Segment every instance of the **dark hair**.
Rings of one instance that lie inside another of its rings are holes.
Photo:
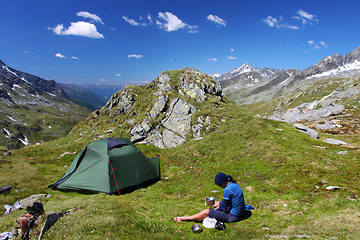
[[[235,179],[234,180],[232,176],[228,175],[228,181],[233,183],[237,183],[237,181]]]

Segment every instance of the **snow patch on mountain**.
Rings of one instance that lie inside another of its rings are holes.
[[[289,81],[291,78],[292,80],[293,74],[294,73],[290,73],[289,77],[283,81],[278,84],[279,85],[283,85]]]
[[[343,74],[347,72],[355,71],[356,70],[360,70],[360,61],[356,60],[352,63],[350,63],[337,67],[339,68],[334,69],[321,73],[310,76],[305,79],[309,80],[307,79],[317,78],[330,77],[335,77],[339,75]]]
[[[27,146],[28,145],[30,145],[30,143],[27,138],[28,137],[24,136],[24,139],[19,138],[17,139],[23,143],[23,144]]]
[[[15,121],[17,121],[11,116],[7,116],[10,120]]]
[[[5,128],[2,129],[6,132],[7,136],[5,137],[9,137],[11,135],[10,131]]]

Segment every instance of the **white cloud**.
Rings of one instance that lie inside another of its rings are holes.
[[[264,21],[268,26],[273,27],[274,27],[279,24],[278,23],[277,19],[272,17],[273,16],[269,16],[265,19],[263,19],[263,23]]]
[[[56,53],[55,56],[56,57],[66,59],[66,56],[65,56],[60,53]]]
[[[136,54],[130,54],[132,55],[128,55],[128,59],[133,58],[139,59],[144,57],[142,56],[144,55]]]
[[[226,26],[226,21],[223,19],[222,19],[216,15],[209,14],[207,17],[208,20],[213,22],[217,24],[217,25]]]
[[[318,18],[317,20],[316,15],[310,14],[301,9],[297,11],[297,13],[298,15],[293,17],[294,19],[298,19],[299,20],[304,24],[310,23],[311,24],[313,22],[318,22]]]
[[[121,74],[115,74],[116,77],[121,77]]]
[[[228,59],[232,60],[236,60],[238,58],[231,56],[227,56]]]
[[[100,17],[99,18],[96,14],[92,14],[88,12],[82,11],[81,11],[77,13],[77,17],[78,16],[85,18],[89,18],[96,22],[98,22],[102,24],[104,24]]]
[[[208,58],[208,61],[217,62],[219,60],[216,58]]]
[[[169,32],[176,31],[180,29],[184,28],[188,29],[188,32],[193,33],[197,33],[198,31],[198,26],[192,26],[183,22],[175,15],[169,12],[164,12],[166,13],[160,12],[158,14],[158,18],[161,20],[156,20],[156,24],[161,28]]]
[[[271,16],[266,17],[268,18],[261,20],[265,23],[270,27],[275,27],[279,29],[285,28],[286,29],[298,30],[299,28],[298,26],[287,24],[289,23],[284,22],[283,17],[279,16],[281,17],[278,19]]]
[[[139,23],[132,19],[127,18],[129,17],[123,16],[123,19],[131,25],[136,26],[141,25]]]
[[[153,23],[151,15],[150,14],[147,16],[147,20],[148,19],[150,23]]]
[[[311,47],[315,48],[316,49],[326,48],[329,46],[323,41],[319,41],[319,43],[314,43],[316,42],[312,40],[308,40],[310,41],[307,41],[308,46]]]
[[[325,48],[328,46],[325,42],[321,41],[320,40],[320,45],[321,45]]]
[[[136,26],[148,26],[148,25],[153,23],[150,15],[149,14],[146,18],[149,22],[150,23],[145,22],[143,18],[143,17],[140,16],[139,19],[141,21],[136,21],[133,19],[128,18],[127,16],[123,16],[122,18],[128,23],[131,25]]]
[[[65,59],[69,58],[67,57],[64,55],[60,53],[56,53],[55,56],[56,57],[64,59]],[[71,59],[77,60],[80,58],[73,56],[71,57],[70,58]]]
[[[55,34],[60,35],[70,35],[81,36],[98,39],[100,38],[104,38],[104,36],[98,32],[96,27],[94,24],[86,22],[80,21],[76,22],[72,22],[69,28],[65,29],[62,23],[53,28],[50,28]]]
[[[229,50],[232,52],[236,51],[232,48]]]

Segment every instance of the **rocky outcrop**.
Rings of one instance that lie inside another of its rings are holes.
[[[142,90],[135,90],[129,86],[113,95],[105,107],[98,111],[98,115],[93,117],[95,119],[104,114],[111,118],[112,123],[117,121],[116,119],[120,118],[130,126],[129,132],[131,136],[130,140],[135,143],[140,143],[151,144],[161,148],[170,148],[178,146],[187,140],[193,138],[198,138],[204,135],[206,129],[208,129],[211,123],[210,117],[205,114],[201,116],[194,104],[200,107],[199,112],[201,111],[201,105],[210,99],[217,99],[214,101],[222,101],[222,89],[220,84],[207,75],[202,73],[195,69],[185,68],[180,70],[164,72],[157,78],[148,85],[140,87]],[[134,119],[129,119],[124,119],[130,117]],[[142,97],[138,96],[142,93]],[[195,112],[197,117],[194,117]]]
[[[331,103],[328,104],[328,105],[318,109],[314,109],[312,103],[304,103],[294,108],[292,108],[288,110],[284,113],[279,113],[281,114],[276,113],[271,117],[269,118],[276,120],[285,121],[283,122],[293,123],[297,122],[306,121],[314,122],[320,119],[323,119],[331,116],[340,114],[346,108],[342,105]]]
[[[121,94],[117,93],[112,95],[111,99],[108,102],[105,106],[106,109],[114,109],[116,106],[115,116],[118,115],[123,112],[128,113],[131,109],[134,102],[134,96],[131,92],[131,89],[125,89]]]
[[[145,120],[140,124],[135,125],[131,132],[132,137],[130,141],[137,142],[142,141],[142,143],[147,143],[152,144],[160,148],[168,148],[175,147],[181,144],[186,140],[187,136],[190,132],[191,128],[191,119],[192,115],[196,110],[192,105],[178,98],[176,98],[171,102],[169,107],[166,111],[166,116],[158,125],[154,126],[151,132],[147,120]]]

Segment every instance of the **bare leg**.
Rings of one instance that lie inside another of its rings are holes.
[[[174,221],[178,222],[185,221],[193,221],[200,222],[204,220],[208,215],[209,211],[209,209],[206,209],[201,212],[197,214],[190,216],[176,217],[175,216]]]

